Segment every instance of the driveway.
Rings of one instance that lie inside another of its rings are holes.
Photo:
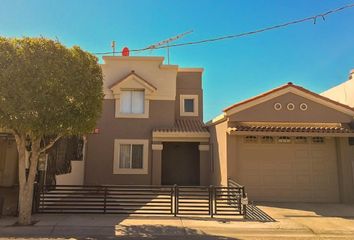
[[[208,217],[175,217],[131,216],[80,214],[51,214],[43,214],[33,216],[38,222],[30,227],[20,227],[10,226],[17,220],[14,218],[6,218],[0,219],[0,237],[28,237],[50,239],[64,237],[99,239],[110,239],[118,237],[120,239],[139,239],[143,238],[164,239],[285,239],[354,239],[354,205],[332,204],[321,204],[259,203],[258,208],[276,221],[260,222],[237,218],[216,218],[212,219]]]

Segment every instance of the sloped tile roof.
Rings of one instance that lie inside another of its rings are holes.
[[[257,125],[247,126],[239,125],[241,126],[237,126],[229,128],[230,131],[234,131],[241,132],[245,131],[250,132],[284,132],[305,133],[354,133],[354,129],[348,128],[350,127],[338,126],[277,126]]]
[[[176,120],[174,126],[170,128],[160,128],[154,129],[154,132],[167,133],[201,133],[208,132],[207,128],[203,122],[201,120],[197,119],[178,119],[180,120]]]

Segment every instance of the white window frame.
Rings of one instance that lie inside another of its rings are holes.
[[[115,139],[114,144],[114,151],[113,170],[113,174],[148,174],[148,153],[149,149],[148,148],[149,144],[149,140],[147,139]],[[119,167],[120,157],[120,145],[124,145],[122,144],[130,144],[143,145],[143,168],[139,169],[127,168],[121,168]]]
[[[198,97],[199,99],[198,95],[180,95],[180,116],[199,116],[199,110],[198,105],[199,107]],[[193,101],[194,107],[193,105],[194,111],[192,112],[186,112],[184,106],[185,106],[184,101],[187,99],[193,99]]]
[[[117,96],[115,103],[115,117],[118,118],[149,118],[149,99],[147,99],[145,90],[143,89],[121,89],[121,92],[126,91],[144,91],[144,112],[142,113],[122,113],[120,109],[121,101],[121,95]]]

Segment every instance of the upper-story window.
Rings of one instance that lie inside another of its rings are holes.
[[[180,95],[180,115],[183,116],[198,116],[198,95]]]
[[[144,101],[145,95],[143,90],[124,90],[121,92],[120,107],[120,112],[124,114],[143,114],[144,112]]]

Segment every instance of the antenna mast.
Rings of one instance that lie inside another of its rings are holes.
[[[153,50],[157,48],[158,47],[165,45],[169,46],[169,43],[177,40],[193,32],[193,30],[189,30],[191,31],[188,31],[173,37],[167,39],[159,42],[155,44],[148,46],[147,49],[149,49]],[[170,62],[170,54],[169,47],[168,47],[167,46],[167,51],[168,65]]]

